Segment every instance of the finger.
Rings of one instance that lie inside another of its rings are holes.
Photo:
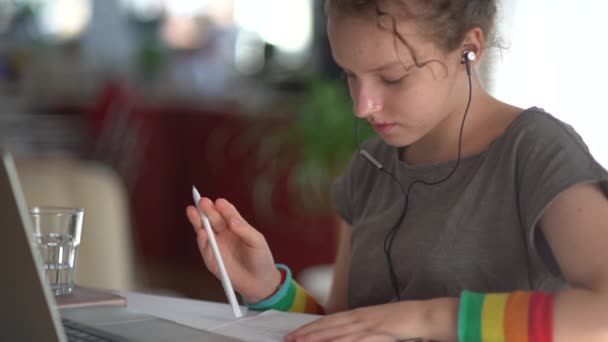
[[[216,264],[214,255],[209,243],[208,236],[205,230],[200,230],[197,239],[197,241],[200,253],[207,268],[213,272],[217,271],[216,270]]]
[[[229,223],[229,229],[233,232],[241,239],[243,243],[249,247],[260,247],[264,243],[264,239],[263,235],[256,230],[247,223],[241,220],[236,218],[232,218]]]
[[[332,314],[321,318],[310,323],[304,325],[295,330],[289,334],[300,335],[305,335],[317,330],[321,330],[329,328],[353,323],[354,319],[351,311],[347,311],[347,312]]]
[[[212,228],[214,232],[219,233],[223,231],[227,228],[226,226],[226,222],[224,218],[217,209],[214,203],[208,198],[205,197],[200,200],[199,205],[209,220]]]
[[[242,239],[244,243],[251,247],[259,247],[264,241],[263,235],[250,225],[247,222],[240,214],[236,208],[227,200],[221,198],[216,201],[216,208],[224,218],[225,222],[227,222],[230,229],[238,236]]]
[[[186,213],[188,218],[194,229],[197,236],[197,244],[199,248],[200,253],[204,260],[207,259],[205,256],[208,252],[209,248],[208,237],[206,231],[202,227],[202,223],[200,215],[197,208],[193,206],[188,206],[186,209]]]
[[[286,337],[286,341],[295,341],[299,339],[302,339],[306,341],[333,341],[339,339],[345,341],[355,341],[354,337],[366,333],[362,325],[356,324],[342,324],[313,330],[301,335],[299,334],[290,334]]]
[[[224,218],[226,222],[230,222],[231,219],[235,218],[240,220],[246,223],[245,219],[242,217],[234,205],[225,199],[221,198],[216,200],[215,205],[216,208],[219,212]]]
[[[186,214],[190,222],[194,229],[195,233],[199,234],[198,233],[198,231],[202,229],[202,223],[200,215],[198,212],[198,208],[197,210],[194,206],[187,206],[186,210]]]

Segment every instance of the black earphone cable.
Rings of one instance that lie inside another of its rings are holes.
[[[395,235],[399,229],[405,217],[408,207],[410,190],[412,189],[413,185],[418,183],[430,186],[436,185],[444,182],[450,178],[456,171],[460,163],[462,148],[462,141],[464,126],[472,99],[472,83],[469,59],[463,56],[463,60],[466,65],[466,70],[468,78],[469,92],[468,101],[463,116],[459,132],[459,136],[457,160],[454,167],[448,175],[438,181],[430,182],[419,179],[417,179],[410,183],[406,191],[401,182],[391,172],[387,170],[379,163],[374,159],[375,163],[369,159],[367,160],[371,162],[383,172],[391,177],[392,180],[398,184],[404,196],[404,207],[397,221],[391,228],[385,237],[384,242],[384,250],[389,270],[389,274],[392,286],[397,300],[400,300],[400,291],[399,280],[396,274],[391,256],[392,247]],[[369,154],[361,148],[359,140],[359,120],[355,117],[355,137],[358,150],[362,154]],[[412,278],[408,285],[404,290],[406,290],[413,281],[413,278],[416,272],[412,272]]]

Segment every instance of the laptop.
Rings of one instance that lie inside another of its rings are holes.
[[[111,306],[96,306],[72,309],[57,309],[53,295],[43,275],[41,258],[34,248],[30,218],[11,154],[0,148],[0,155],[2,162],[0,169],[0,239],[0,265],[3,275],[0,284],[0,305],[2,312],[0,322],[0,340],[10,341],[191,341],[231,342],[239,340],[211,332],[192,328],[153,316],[132,311],[125,307]]]

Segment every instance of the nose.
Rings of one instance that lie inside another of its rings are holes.
[[[375,113],[379,112],[383,107],[382,101],[380,96],[369,89],[365,89],[361,86],[354,90],[351,95],[353,99],[353,109],[356,116],[360,118],[366,118]]]

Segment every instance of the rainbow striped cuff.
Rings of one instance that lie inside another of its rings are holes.
[[[245,303],[249,309],[261,311],[273,309],[274,310],[315,314],[324,314],[324,309],[316,300],[293,279],[291,271],[286,265],[280,264],[276,264],[277,268],[286,272],[285,280],[284,281],[274,295],[258,303]]]
[[[488,294],[471,292],[466,290],[461,293],[458,323],[458,337],[460,342],[553,342],[553,309],[554,295],[541,292],[527,292],[519,291],[511,293],[496,293]]]

